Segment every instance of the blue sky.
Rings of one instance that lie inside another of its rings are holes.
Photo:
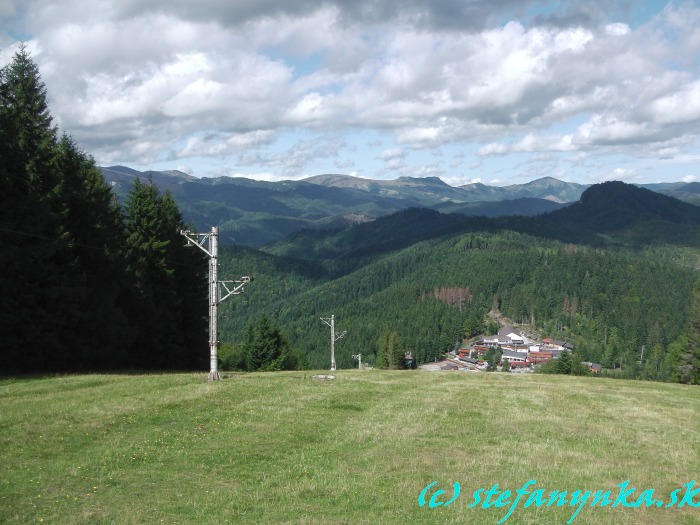
[[[263,180],[299,179],[323,173],[338,173],[378,179],[435,176],[454,186],[476,181],[499,185],[521,183],[547,176],[587,184],[608,180],[646,183],[700,180],[700,6],[695,2],[473,0],[113,0],[0,0],[0,63],[7,63],[22,39],[42,71],[55,121],[103,166],[119,164],[142,170],[178,169],[198,177],[241,176]]]

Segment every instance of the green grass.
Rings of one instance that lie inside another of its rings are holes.
[[[671,491],[694,479],[700,481],[700,390],[696,387],[599,379],[528,375],[360,371],[337,371],[335,381],[314,381],[311,372],[232,374],[222,382],[206,383],[202,374],[125,376],[99,375],[0,381],[0,523],[103,524],[497,524],[510,508],[469,508],[474,490],[498,483],[501,489],[515,490],[531,479],[543,490],[611,490],[615,499],[618,484],[628,479],[637,492],[654,488],[656,497],[668,501]],[[585,506],[573,522],[579,524],[700,524],[700,508],[592,508]],[[573,514],[574,507],[523,507],[524,498],[506,522],[510,524],[565,524]],[[434,480],[449,493],[454,482],[461,483],[462,494],[450,507],[420,508],[417,499],[422,489]]]

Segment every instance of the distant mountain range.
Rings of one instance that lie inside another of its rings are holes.
[[[475,183],[457,187],[449,186],[437,177],[416,178],[402,177],[395,180],[371,180],[342,175],[319,175],[305,179],[306,182],[332,187],[358,189],[381,196],[410,200],[414,200],[413,205],[419,205],[423,207],[431,207],[444,202],[461,203],[492,202],[528,198],[541,199],[560,204],[576,201],[588,186],[574,183],[563,182],[550,177],[543,178],[524,184],[499,187]]]
[[[220,227],[222,243],[235,243],[258,247],[271,243],[301,230],[335,229],[350,224],[367,222],[407,208],[428,208],[445,213],[487,217],[520,216],[533,216],[556,211],[567,205],[578,201],[589,186],[565,182],[549,177],[522,184],[499,187],[476,183],[458,187],[450,186],[437,177],[418,178],[402,177],[395,180],[373,180],[343,175],[325,174],[297,181],[266,182],[240,178],[197,178],[178,171],[152,171],[142,172],[121,166],[101,167],[104,177],[120,198],[124,198],[136,178],[150,180],[163,191],[170,191],[180,207],[186,220],[200,231],[206,231],[215,225]],[[650,190],[700,205],[700,183],[670,183],[645,186]]]
[[[567,243],[580,243],[599,246],[663,246],[672,245],[700,248],[700,207],[633,185],[614,181],[591,186],[585,190],[578,202],[555,211],[534,217],[503,216],[499,218],[467,217],[457,214],[443,214],[426,208],[411,208],[382,217],[370,222],[334,231],[301,231],[263,247],[265,252],[298,260],[333,260],[352,266],[359,260],[406,248],[424,240],[449,237],[471,232],[494,232],[508,230]]]

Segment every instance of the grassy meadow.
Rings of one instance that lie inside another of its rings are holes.
[[[628,381],[534,375],[341,370],[333,381],[317,381],[311,372],[230,374],[221,382],[204,382],[204,374],[94,375],[0,380],[0,524],[109,524],[498,524],[511,506],[483,508],[481,503],[470,508],[475,490],[499,484],[499,489],[514,491],[530,479],[537,480],[528,490],[610,491],[613,501],[625,480],[638,491],[626,500],[634,502],[643,490],[655,489],[654,496],[667,502],[672,491],[693,480],[700,489],[700,387]],[[584,524],[700,524],[700,508],[585,506],[571,523]],[[525,496],[505,522],[512,524],[566,524],[577,508],[573,506],[524,506]],[[450,506],[420,507],[417,499],[425,486],[438,481],[427,493],[427,502],[438,487],[447,491],[433,500],[447,502],[457,481],[462,492]],[[700,492],[692,500],[700,504]]]

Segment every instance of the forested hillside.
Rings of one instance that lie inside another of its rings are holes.
[[[499,311],[529,331],[574,343],[577,359],[602,363],[609,373],[624,377],[681,380],[681,366],[698,371],[698,352],[689,350],[691,292],[696,282],[700,218],[697,207],[624,183],[605,183],[588,189],[577,204],[537,218],[468,218],[421,209],[410,209],[367,223],[334,231],[297,233],[264,249],[275,257],[239,247],[228,249],[224,258],[233,272],[244,270],[258,274],[254,290],[229,307],[232,314],[224,321],[224,339],[236,343],[245,323],[264,312],[288,330],[292,344],[306,354],[312,367],[328,367],[330,341],[319,317],[335,314],[339,328],[349,331],[335,351],[339,367],[354,366],[352,355],[362,353],[365,361],[373,362],[388,336],[421,362],[436,359],[463,339],[482,333],[489,311]]]
[[[690,298],[697,272],[628,248],[597,248],[544,239],[510,230],[495,232],[472,232],[445,235],[375,257],[355,260],[358,267],[351,270],[352,261],[345,260],[346,275],[336,276],[337,266],[317,261],[306,267],[302,261],[274,257],[242,247],[227,248],[222,257],[225,272],[251,271],[257,278],[245,295],[224,306],[223,340],[237,343],[246,323],[264,312],[285,328],[293,346],[304,351],[314,369],[329,366],[329,333],[319,318],[335,314],[337,327],[348,333],[335,347],[338,367],[353,367],[352,354],[363,353],[363,360],[374,361],[382,335],[396,332],[403,348],[423,362],[436,359],[466,336],[480,334],[488,312],[497,308],[506,316],[543,335],[573,342],[581,359],[599,362],[625,376],[672,379],[683,351],[678,345],[688,326]],[[639,363],[642,345],[648,350],[643,363]]]
[[[592,186],[583,193],[580,200],[570,206],[553,212],[541,218],[543,222],[555,223],[563,227],[573,228],[602,234],[608,242],[612,240],[611,233],[618,242],[632,243],[636,246],[655,244],[670,244],[700,247],[700,207],[653,191],[616,181],[611,181]]]
[[[206,365],[206,306],[205,263],[198,254],[185,250],[178,230],[185,225],[171,194],[161,194],[153,184],[136,182],[121,209],[92,158],[52,124],[45,87],[34,62],[23,47],[8,66],[0,71],[0,256],[0,346],[1,350],[0,373],[130,369],[196,369]]]

